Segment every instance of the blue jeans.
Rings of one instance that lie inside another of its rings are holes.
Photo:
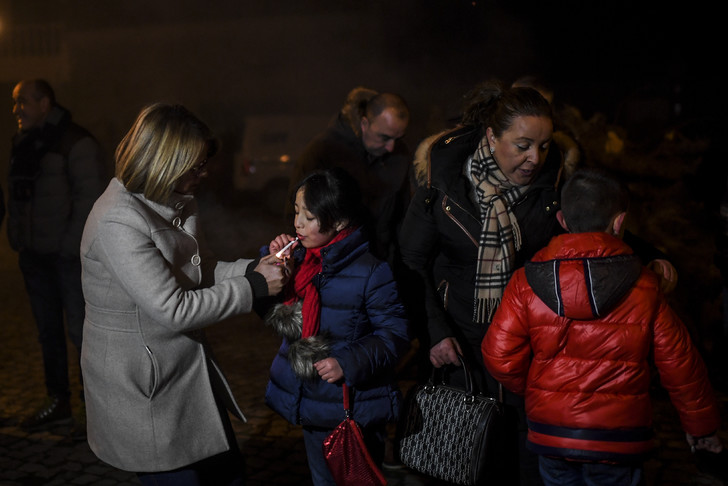
[[[644,483],[643,465],[623,465],[569,461],[562,459],[539,456],[539,463],[541,478],[545,486],[642,486]]]
[[[68,336],[78,352],[76,359],[80,359],[83,323],[85,314],[85,304],[81,284],[81,266],[79,258],[63,257],[57,254],[39,254],[23,250],[19,255],[19,266],[24,278],[26,289],[38,331],[38,339],[41,345],[46,387],[48,395],[68,399],[70,395],[67,349],[64,316],[68,331]]]

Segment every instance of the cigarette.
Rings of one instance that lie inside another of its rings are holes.
[[[283,253],[287,251],[295,242],[299,241],[298,237],[295,238],[295,239],[291,241],[275,254],[276,258],[280,259],[283,255]]]

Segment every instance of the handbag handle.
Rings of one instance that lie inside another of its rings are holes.
[[[470,371],[463,356],[459,353],[455,352],[458,358],[464,371],[465,379],[465,388],[466,392],[469,397],[474,397],[474,382]],[[498,394],[497,401],[501,403],[503,402],[503,389],[502,384],[498,381]],[[437,369],[433,367],[429,385],[434,386]],[[444,371],[442,374],[442,384],[446,384],[444,380]]]
[[[469,369],[462,355],[456,352],[456,354],[464,371],[465,379],[465,389],[468,395],[474,395],[473,390],[473,382],[471,374]],[[437,368],[433,367],[432,374],[430,380],[430,384],[434,385],[437,372]],[[442,384],[446,384],[444,377],[445,374],[443,369],[441,372]]]

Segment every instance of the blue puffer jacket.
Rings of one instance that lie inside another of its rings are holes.
[[[322,272],[313,279],[319,291],[321,306],[320,336],[327,336],[331,346],[329,355],[338,361],[344,373],[345,381],[352,391],[353,418],[363,427],[397,420],[401,393],[393,377],[393,370],[409,346],[408,325],[403,307],[389,266],[372,255],[361,229],[357,229],[348,237],[322,250]],[[288,342],[285,338],[271,366],[269,383],[266,392],[266,404],[291,423],[332,429],[344,419],[342,387],[341,383],[331,384],[321,379],[301,380],[294,373],[288,360]]]

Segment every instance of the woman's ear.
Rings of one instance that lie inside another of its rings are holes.
[[[349,222],[348,220],[342,220],[344,221],[340,221],[335,224],[335,229],[338,233],[339,232],[348,226]]]

